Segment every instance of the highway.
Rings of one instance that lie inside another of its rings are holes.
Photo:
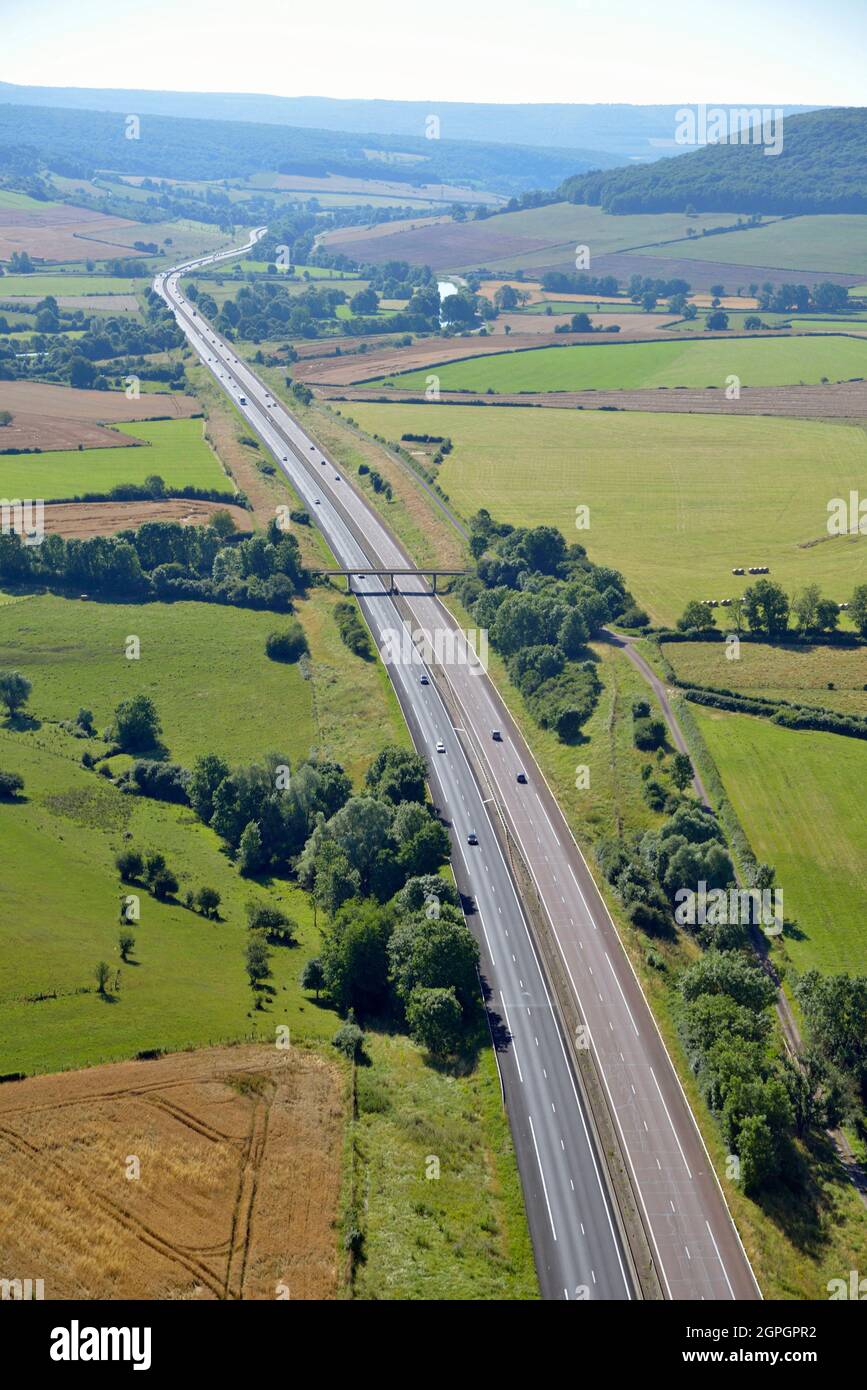
[[[417,629],[448,638],[435,674],[448,685],[450,706],[461,713],[456,727],[431,677],[419,661],[390,661],[387,666],[417,748],[429,762],[431,794],[452,829],[453,861],[459,889],[477,905],[468,920],[481,945],[483,976],[543,1295],[551,1299],[635,1297],[607,1188],[535,943],[491,819],[502,816],[530,872],[584,1022],[665,1297],[680,1300],[755,1299],[761,1296],[671,1060],[596,884],[543,775],[497,692],[443,605],[418,580],[401,581],[401,603]],[[323,532],[340,564],[355,570],[359,602],[381,651],[387,650],[401,626],[402,612],[366,570],[413,563],[364,498],[248,367],[181,295],[178,282],[183,271],[224,258],[237,250],[159,273],[153,286],[172,308],[190,343],[270,450]],[[469,762],[467,747],[485,772],[480,785]]]

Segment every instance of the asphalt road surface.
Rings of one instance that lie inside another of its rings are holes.
[[[432,798],[451,827],[455,873],[460,891],[476,905],[468,918],[482,949],[482,973],[542,1289],[545,1297],[624,1299],[635,1296],[601,1168],[532,934],[490,818],[500,813],[518,845],[550,923],[592,1047],[665,1296],[678,1300],[755,1299],[761,1296],[691,1111],[646,1001],[592,875],[538,766],[475,653],[473,634],[463,634],[425,583],[413,578],[397,581],[414,631],[431,637],[415,645],[400,639],[403,617],[379,580],[366,576],[366,569],[413,565],[368,503],[249,368],[179,292],[180,274],[234,254],[204,257],[156,277],[155,288],[171,306],[191,345],[270,449],[343,565],[354,570],[359,602],[386,663],[417,749],[428,760]],[[456,727],[420,657],[417,647],[438,649],[437,677],[448,683],[452,706],[462,712]],[[465,739],[485,771],[480,786],[466,756]]]

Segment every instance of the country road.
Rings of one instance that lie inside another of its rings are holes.
[[[480,942],[490,1012],[543,1294],[550,1298],[628,1298],[635,1294],[612,1203],[537,948],[492,820],[500,815],[528,870],[584,1024],[664,1296],[677,1300],[756,1299],[761,1295],[674,1067],[592,874],[549,787],[500,696],[447,611],[420,580],[402,580],[397,601],[373,578],[363,578],[369,568],[412,567],[409,558],[362,496],[228,344],[200,317],[179,291],[179,277],[189,265],[158,275],[154,287],[172,308],[191,345],[266,445],[314,517],[341,563],[354,571],[360,605],[382,652],[408,615],[413,628],[446,637],[447,655],[432,674],[414,659],[390,661],[388,669],[416,746],[429,762],[432,797],[451,827],[455,874],[461,891],[476,904],[468,919]],[[448,703],[440,696],[439,680],[447,687]],[[483,771],[477,780],[470,759]]]

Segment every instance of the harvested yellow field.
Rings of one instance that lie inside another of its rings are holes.
[[[7,1083],[0,1088],[0,1162],[3,1168],[4,1201],[0,1215],[0,1278],[43,1280],[45,1299],[319,1299],[336,1297],[340,1276],[336,1228],[340,1192],[345,1092],[340,1070],[305,1050],[251,1044],[190,1052]]]

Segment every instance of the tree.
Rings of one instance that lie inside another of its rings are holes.
[[[680,631],[686,631],[694,629],[707,629],[713,627],[714,623],[713,611],[705,601],[692,600],[687,604],[681,617],[677,622],[677,626]]]
[[[729,318],[727,313],[721,309],[716,309],[707,315],[705,326],[707,331],[723,331],[728,329],[729,325]]]
[[[849,610],[849,614],[862,638],[867,636],[867,584],[857,586],[852,595]]]
[[[388,944],[392,929],[392,916],[388,909],[368,900],[341,908],[324,937],[321,955],[326,991],[341,1012],[353,1006],[362,1016],[382,1009],[388,1001]]]
[[[673,757],[671,774],[673,783],[679,791],[683,791],[691,784],[693,777],[693,769],[691,760],[688,754],[677,752]]]
[[[177,878],[169,868],[162,868],[154,874],[150,880],[150,889],[156,899],[160,901],[164,901],[173,894],[177,892],[179,886]]]
[[[780,637],[788,627],[789,607],[788,599],[781,586],[762,578],[754,585],[748,587],[743,596],[743,611],[751,631],[766,632],[772,639]]]
[[[364,315],[376,313],[379,306],[379,297],[370,286],[357,292],[350,301],[350,310],[355,315]]]
[[[588,333],[593,331],[593,325],[589,315],[585,312],[580,312],[572,315],[570,327],[572,332],[579,333]]]
[[[107,962],[100,960],[95,969],[95,977],[97,984],[98,993],[104,996],[110,975],[110,968]]]
[[[818,584],[813,583],[807,585],[795,595],[792,601],[791,611],[803,633],[816,626],[818,607],[821,597],[821,592]]]
[[[248,937],[244,949],[245,967],[251,987],[257,994],[257,1007],[261,1007],[258,994],[264,982],[271,975],[269,947],[263,935],[256,933],[251,933]]]
[[[867,1080],[867,976],[850,976],[848,972],[832,976],[822,976],[814,969],[802,976],[795,987],[795,995],[803,1011],[813,1042],[822,1055],[861,1085]]]
[[[355,796],[351,798],[328,822],[328,833],[345,853],[351,867],[358,872],[362,893],[369,888],[373,868],[381,853],[390,843],[391,821],[392,817],[388,806],[372,797]]]
[[[352,867],[344,850],[332,840],[324,839],[313,861],[313,892],[315,901],[330,916],[334,916],[344,903],[358,895],[361,884],[359,872]]]
[[[300,983],[302,989],[315,991],[317,1002],[325,982],[324,970],[321,959],[317,957],[306,962],[301,972]]]
[[[498,309],[503,310],[511,310],[517,307],[518,303],[518,296],[513,286],[508,284],[504,284],[495,292],[494,301]]]
[[[378,753],[366,772],[365,783],[373,795],[397,804],[404,802],[423,802],[425,798],[425,782],[427,771],[424,759],[405,749],[388,745]]]
[[[820,598],[816,607],[815,626],[821,632],[834,631],[838,625],[840,613],[837,603],[828,598]]]
[[[190,802],[200,819],[207,824],[210,823],[214,810],[213,800],[216,790],[229,774],[229,765],[222,759],[213,753],[197,758],[187,790]]]
[[[738,1137],[738,1154],[741,1166],[740,1176],[745,1193],[755,1192],[778,1171],[777,1147],[767,1120],[761,1115],[747,1115],[742,1123]]]
[[[234,520],[228,510],[220,508],[212,513],[208,522],[209,527],[216,532],[222,541],[226,540],[237,532]]]
[[[303,629],[298,621],[294,621],[283,631],[270,633],[266,640],[266,653],[271,660],[285,662],[294,662],[309,651],[308,643]]]
[[[477,968],[479,957],[478,946],[463,920],[455,909],[443,908],[438,918],[429,919],[423,914],[405,921],[396,928],[389,944],[390,973],[396,992],[406,1003],[417,986],[428,988],[453,988],[463,1008],[470,1009],[478,996]]]
[[[297,923],[280,909],[270,904],[252,901],[247,903],[246,908],[248,927],[251,931],[263,933],[267,940],[281,942],[285,944],[294,944],[297,932]]]
[[[633,724],[633,738],[636,747],[644,751],[652,751],[663,746],[667,736],[667,726],[663,719],[657,718],[643,718],[635,720]]]
[[[211,919],[216,918],[221,900],[221,894],[211,886],[201,886],[196,896],[196,903],[200,911],[206,918]]]
[[[264,861],[262,835],[259,825],[254,821],[249,821],[242,832],[238,848],[238,856],[237,860],[239,872],[244,875],[255,874],[262,866]]]
[[[118,942],[121,959],[126,962],[135,944],[135,938],[132,932],[128,928],[120,931]]]
[[[95,366],[85,358],[80,356],[75,356],[71,359],[69,377],[71,386],[80,389],[86,389],[92,387],[97,375]]]
[[[0,800],[14,800],[24,787],[24,778],[19,774],[0,770]]]
[[[434,1056],[441,1058],[455,1053],[460,1045],[462,1034],[462,1011],[453,988],[430,988],[418,987],[412,991],[407,1006],[407,1019],[411,1036]]]
[[[558,643],[567,658],[572,659],[578,659],[582,654],[589,637],[589,631],[587,623],[580,609],[576,607],[569,610],[558,631]]]
[[[358,1059],[363,1049],[364,1033],[355,1021],[354,1011],[350,1009],[347,1019],[340,1027],[332,1039],[332,1045],[346,1056],[349,1060],[354,1061]]]
[[[757,1013],[772,1006],[775,996],[775,988],[770,978],[745,955],[737,952],[710,950],[688,967],[680,977],[679,986],[682,996],[688,1003],[702,996],[724,994],[733,999],[736,1003]]]
[[[140,694],[119,703],[115,709],[113,729],[114,738],[125,752],[135,752],[153,748],[157,743],[162,729],[153,700],[144,694]]]
[[[18,711],[27,703],[32,689],[32,683],[20,671],[8,670],[0,670],[0,700],[5,706],[10,717],[14,717]]]
[[[141,854],[132,848],[121,851],[116,858],[115,863],[121,878],[125,882],[135,882],[143,872],[144,864]]]

